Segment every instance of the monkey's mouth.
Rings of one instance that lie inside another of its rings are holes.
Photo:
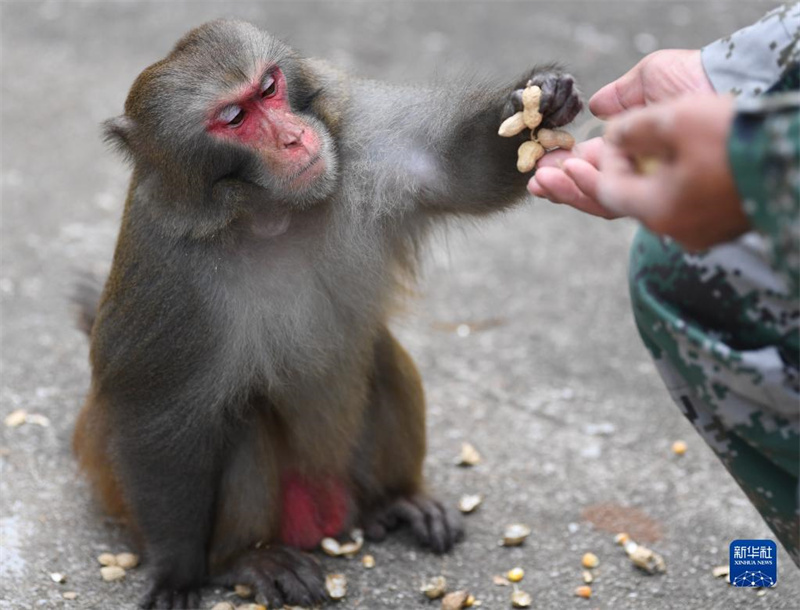
[[[311,179],[311,176],[307,176],[305,175],[319,173],[315,166],[318,166],[321,159],[321,154],[318,153],[312,157],[310,161],[299,170],[289,177],[289,182],[293,183],[299,180]],[[314,168],[315,172],[309,172]]]

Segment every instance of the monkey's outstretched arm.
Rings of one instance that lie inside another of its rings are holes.
[[[571,76],[555,68],[536,69],[512,85],[505,86],[472,84],[444,89],[391,88],[391,101],[385,109],[389,116],[386,146],[381,156],[389,158],[388,168],[395,168],[399,175],[391,186],[405,186],[412,194],[422,210],[435,213],[459,213],[480,214],[495,211],[511,204],[523,196],[529,175],[520,174],[516,168],[518,147],[529,135],[523,134],[510,138],[499,137],[498,129],[503,120],[521,108],[521,90],[530,80],[542,88],[541,108],[544,126],[557,127],[570,122],[583,107]],[[381,96],[371,93],[374,99],[381,101]],[[373,114],[369,122],[379,121]]]

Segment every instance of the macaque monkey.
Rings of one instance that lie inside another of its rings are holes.
[[[352,78],[317,60],[306,59],[265,32],[243,21],[214,21],[187,33],[164,59],[145,69],[133,84],[122,115],[105,123],[106,137],[128,156],[134,167],[111,271],[97,305],[87,305],[81,319],[90,333],[92,382],[75,430],[74,445],[82,467],[108,511],[127,520],[141,543],[153,577],[143,607],[196,608],[203,584],[247,584],[268,607],[317,604],[326,598],[321,568],[305,551],[358,525],[374,540],[401,524],[410,526],[419,542],[438,554],[449,550],[463,533],[459,515],[427,494],[422,475],[426,438],[423,390],[414,364],[386,326],[403,283],[414,274],[420,246],[435,221],[450,215],[481,215],[505,209],[523,198],[527,177],[516,171],[516,150],[525,137],[499,138],[499,123],[517,109],[519,90],[530,79],[541,87],[544,126],[568,124],[582,107],[571,77],[551,68],[528,73],[506,87],[471,81],[451,88],[400,86]]]

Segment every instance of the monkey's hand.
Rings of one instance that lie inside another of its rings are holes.
[[[541,96],[539,104],[539,111],[542,115],[541,127],[550,128],[557,128],[569,123],[579,114],[583,107],[583,103],[573,77],[557,69],[548,69],[546,70],[534,70],[529,79],[512,92],[510,100],[513,108],[509,114],[523,110],[522,93],[526,86],[538,86],[541,90]]]
[[[147,610],[154,608],[179,609],[186,609],[199,608],[201,597],[199,588],[202,583],[194,585],[183,586],[174,584],[174,579],[161,578],[157,577],[146,594],[139,602],[140,607]]]
[[[327,600],[324,577],[321,568],[315,559],[303,552],[284,546],[276,546],[250,550],[238,557],[224,574],[214,579],[214,584],[231,587],[240,584],[248,585],[255,594],[255,601],[270,608],[281,608],[285,605],[306,607],[315,606]]]
[[[368,516],[364,523],[365,535],[372,540],[379,541],[385,538],[387,532],[405,524],[410,526],[420,544],[430,547],[435,553],[443,553],[451,550],[455,543],[463,539],[463,524],[461,515],[458,511],[444,506],[434,499],[422,494],[399,498],[385,507]]]

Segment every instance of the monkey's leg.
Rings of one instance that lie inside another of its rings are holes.
[[[425,400],[420,378],[412,359],[386,328],[376,341],[372,392],[364,438],[357,458],[354,478],[357,483],[363,526],[367,537],[374,540],[382,540],[388,531],[405,524],[409,525],[420,543],[438,553],[447,552],[463,535],[462,517],[457,511],[446,507],[425,492],[422,472],[426,446],[425,431]]]
[[[285,476],[281,475],[279,465],[289,454],[281,439],[285,434],[267,404],[257,403],[252,405],[253,419],[236,432],[237,442],[229,451],[221,479],[214,533],[210,551],[212,582],[222,586],[248,585],[255,592],[257,602],[272,608],[281,608],[285,604],[307,606],[323,601],[326,597],[322,569],[312,557],[296,549],[275,542],[283,539],[287,509],[291,510],[297,536],[316,547],[322,535],[315,522],[316,513],[311,514],[316,498],[298,498],[306,490],[294,481],[287,485]],[[261,542],[269,544],[262,547]]]

